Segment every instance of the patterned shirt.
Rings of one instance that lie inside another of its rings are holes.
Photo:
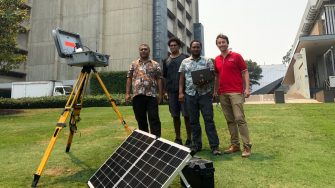
[[[208,68],[212,71],[214,71],[214,66],[212,60],[201,56],[201,57],[197,59],[193,59],[192,55],[191,57],[187,58],[183,60],[179,69],[180,74],[182,71],[185,75],[185,93],[189,95],[193,96],[197,93],[200,95],[204,95],[210,92],[211,92],[211,83],[206,84],[200,86],[193,84],[191,73],[193,71]]]
[[[133,97],[137,95],[143,95],[155,97],[158,95],[158,82],[157,84],[158,79],[161,79],[161,70],[160,65],[156,61],[150,60],[144,62],[139,59],[133,61],[129,68],[127,75],[127,78],[132,78],[132,87]]]

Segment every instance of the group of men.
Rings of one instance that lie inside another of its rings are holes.
[[[216,39],[216,44],[221,53],[215,59],[214,64],[211,59],[201,56],[202,46],[201,42],[197,40],[193,40],[190,44],[190,49],[191,55],[189,56],[180,52],[181,42],[178,38],[173,37],[167,42],[170,49],[170,55],[163,62],[163,69],[162,71],[159,63],[150,59],[150,49],[148,44],[140,44],[139,51],[140,58],[132,62],[127,75],[126,94],[125,99],[128,101],[132,100],[133,110],[140,130],[150,132],[158,137],[161,137],[161,125],[159,114],[158,106],[164,96],[168,100],[169,108],[173,121],[175,133],[175,143],[183,145],[181,134],[181,121],[180,114],[183,114],[187,135],[185,146],[190,147],[193,154],[202,150],[202,133],[200,123],[200,112],[203,118],[205,129],[210,147],[213,155],[220,155],[219,140],[214,120],[213,107],[213,98],[219,98],[228,127],[231,136],[230,140],[231,144],[223,153],[229,154],[241,151],[239,135],[241,136],[243,144],[242,158],[251,156],[251,143],[248,128],[243,109],[244,99],[250,96],[249,81],[249,75],[246,63],[240,54],[229,50],[229,40],[227,36],[219,34]],[[194,82],[192,76],[192,72],[203,69],[209,69],[213,75],[214,79],[214,85],[210,80],[199,83]]]

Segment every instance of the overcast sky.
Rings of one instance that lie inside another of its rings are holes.
[[[220,53],[215,44],[215,39],[218,33],[226,34],[229,37],[231,49],[239,53],[246,59],[250,59],[257,62],[259,65],[268,64],[278,64],[282,63],[282,58],[290,48],[294,41],[308,0],[199,0],[199,21],[204,25],[205,45],[205,56],[210,57],[215,57]]]

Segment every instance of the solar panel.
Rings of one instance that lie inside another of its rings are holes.
[[[176,176],[184,167],[191,158],[190,149],[162,138],[157,138],[153,135],[139,130],[135,130],[116,150],[97,171],[90,179],[88,182],[89,187],[107,187],[130,188],[147,188],[168,187]]]

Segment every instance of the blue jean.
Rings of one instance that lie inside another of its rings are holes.
[[[219,145],[219,140],[213,118],[214,117],[213,113],[212,98],[212,94],[208,93],[204,95],[200,95],[196,94],[195,96],[185,95],[186,98],[186,102],[189,113],[191,128],[192,128],[192,132],[193,142],[194,146],[201,150],[202,146],[202,132],[199,119],[200,117],[200,111],[202,115],[204,120],[205,125],[205,129],[209,143],[211,149],[216,149]]]

